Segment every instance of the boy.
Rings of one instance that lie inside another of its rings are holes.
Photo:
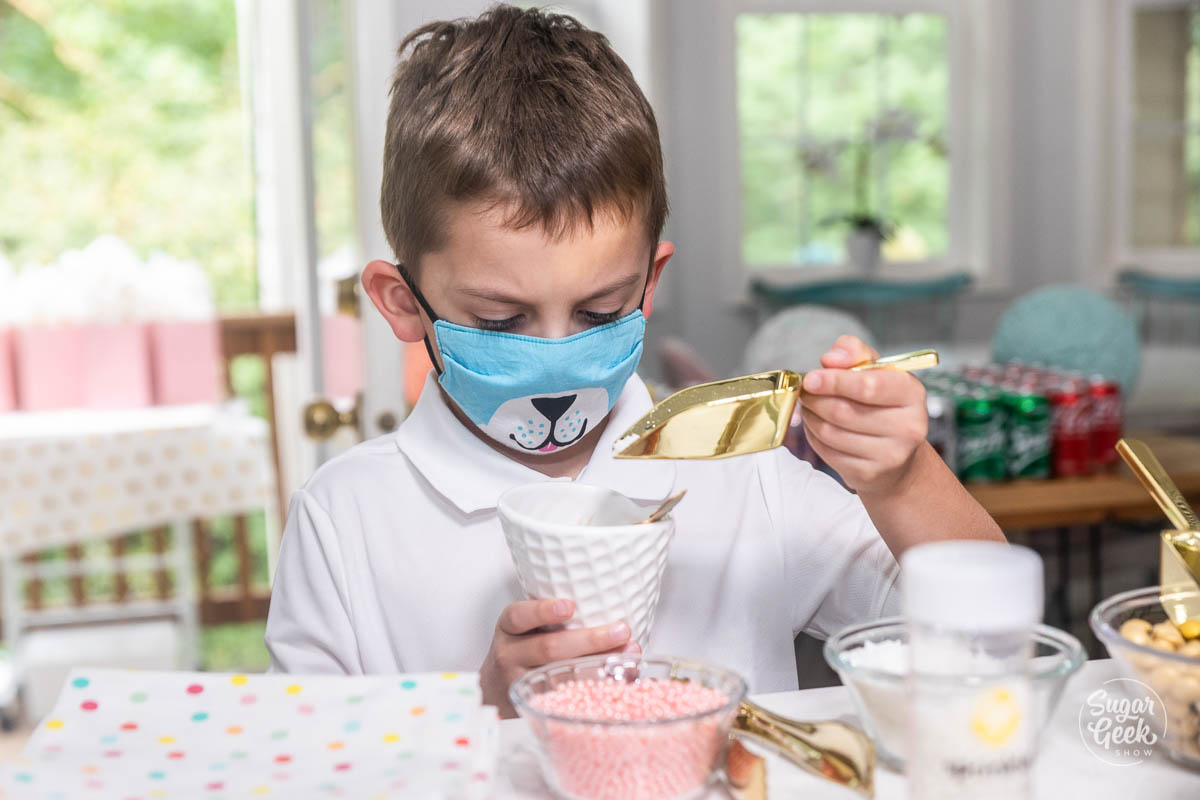
[[[523,600],[496,515],[496,498],[510,486],[542,480],[581,480],[651,503],[683,489],[653,637],[654,650],[719,662],[743,674],[757,693],[796,687],[792,639],[801,630],[824,636],[846,624],[895,611],[896,558],[912,543],[950,537],[1004,538],[927,445],[923,389],[909,374],[844,370],[876,354],[855,338],[842,337],[804,381],[804,417],[812,445],[858,494],[851,494],[782,449],[715,462],[614,461],[611,442],[652,405],[634,372],[660,277],[675,248],[659,238],[668,209],[655,116],[628,70],[602,37],[566,17],[499,5],[475,20],[429,24],[406,38],[392,90],[381,204],[384,227],[400,264],[372,261],[361,276],[365,291],[401,341],[425,341],[435,366],[412,413],[396,433],[366,442],[324,465],[294,498],[282,545],[267,629],[274,670],[359,673],[479,669],[485,700],[511,715],[506,689],[525,670],[554,660],[638,648],[625,624],[582,630],[544,630],[571,617],[571,602],[559,599]]]

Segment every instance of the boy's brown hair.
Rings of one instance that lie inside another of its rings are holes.
[[[392,84],[385,145],[381,205],[383,227],[397,258],[414,269],[420,256],[441,247],[444,215],[453,204],[481,200],[505,211],[505,224],[516,229],[538,224],[551,236],[563,235],[581,223],[590,226],[598,213],[615,213],[627,221],[642,215],[647,236],[653,244],[661,233],[668,210],[659,135],[653,111],[625,63],[613,51],[606,38],[567,16],[498,4],[476,19],[429,23],[411,33],[399,47],[400,62]]]

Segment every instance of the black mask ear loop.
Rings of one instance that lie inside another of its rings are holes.
[[[430,319],[431,323],[436,323],[440,318],[433,310],[405,267],[402,263],[396,263],[396,267],[400,275],[422,308]],[[428,334],[423,339],[430,360],[439,377],[443,371],[436,358]]]
[[[656,248],[653,248],[651,254],[649,267],[646,280],[643,285],[643,289],[637,310],[642,312],[650,278],[653,276],[655,260]]]

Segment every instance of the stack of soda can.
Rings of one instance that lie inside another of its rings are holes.
[[[994,482],[1010,479],[1035,479],[1084,476],[1114,467],[1117,461],[1115,445],[1121,434],[1123,419],[1120,385],[1099,375],[1089,377],[1044,366],[1009,363],[965,367],[957,372],[935,371],[924,375],[929,415],[929,441],[964,482]]]

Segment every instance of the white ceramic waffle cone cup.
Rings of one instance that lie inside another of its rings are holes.
[[[674,532],[674,520],[670,517],[657,523],[639,524],[654,508],[643,508],[617,492],[600,487],[564,482],[544,482],[512,488],[500,497],[498,506],[501,523],[522,587],[529,598],[568,598],[575,602],[575,613],[565,627],[572,628],[600,626],[626,621],[631,628],[631,639],[645,649],[652,629],[668,547]]]

